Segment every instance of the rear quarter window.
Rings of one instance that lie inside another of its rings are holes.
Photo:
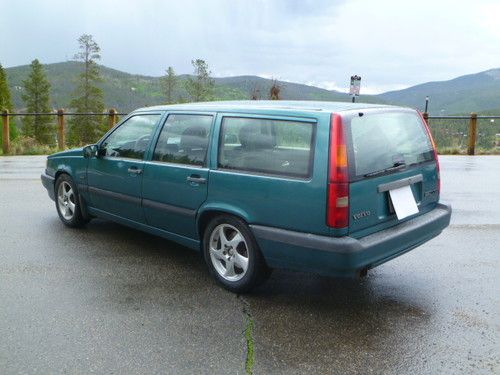
[[[248,118],[226,117],[222,120],[221,134],[219,144],[218,168],[252,172],[281,176],[286,176],[302,178],[311,176],[314,139],[315,135],[315,123],[281,120]]]

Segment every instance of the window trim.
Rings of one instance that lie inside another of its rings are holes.
[[[209,161],[211,146],[211,140],[213,135],[214,129],[214,125],[216,118],[216,113],[210,112],[200,112],[178,111],[170,111],[165,113],[158,131],[155,136],[154,143],[150,145],[151,152],[150,156],[147,161],[153,163],[160,165],[175,166],[181,166],[191,168],[203,169],[207,169],[209,164],[208,161]],[[164,128],[167,123],[168,119],[172,115],[179,115],[202,116],[211,116],[212,120],[207,138],[207,148],[204,163],[201,165],[196,164],[180,163],[162,161],[158,160],[154,160],[154,154],[161,135]]]
[[[154,128],[151,134],[151,139],[150,139],[143,156],[141,159],[125,157],[121,156],[102,156],[102,159],[107,159],[116,160],[118,159],[140,161],[145,161],[153,140],[154,140],[157,129],[162,120],[164,113],[160,112],[134,112],[129,115],[125,117],[122,121],[107,132],[96,144],[100,149],[104,142],[115,132],[130,120],[131,118],[139,116],[159,116],[159,117],[154,126]]]
[[[286,118],[270,116],[228,114],[221,116],[217,149],[216,169],[220,171],[229,172],[236,172],[242,174],[277,178],[284,179],[291,179],[303,181],[309,181],[312,179],[314,170],[314,161],[316,149],[317,125],[317,120],[312,118]],[[307,175],[301,175],[286,173],[280,173],[255,169],[246,169],[222,167],[220,164],[221,152],[223,143],[224,127],[224,121],[231,118],[237,119],[266,120],[286,122],[301,123],[309,124],[312,128],[309,158]]]

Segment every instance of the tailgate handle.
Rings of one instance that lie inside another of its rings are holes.
[[[417,175],[406,178],[382,184],[378,186],[378,192],[380,193],[410,185],[423,181],[423,177],[421,173]]]

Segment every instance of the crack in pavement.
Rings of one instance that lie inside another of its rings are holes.
[[[245,328],[243,332],[245,337],[246,345],[246,349],[245,370],[247,375],[252,375],[255,361],[254,354],[254,340],[253,336],[254,324],[254,319],[251,313],[250,308],[250,304],[242,295],[237,295],[237,299],[242,303],[242,312],[244,316],[245,322]]]

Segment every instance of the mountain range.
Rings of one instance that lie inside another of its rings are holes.
[[[361,102],[402,105],[416,108],[423,110],[426,95],[430,97],[429,109],[430,115],[445,115],[478,112],[494,114],[500,113],[500,68],[458,77],[447,81],[424,83],[401,90],[387,92],[377,95],[362,95],[356,100]],[[101,84],[104,94],[104,100],[107,108],[115,107],[122,112],[128,112],[139,107],[160,104],[164,102],[160,77],[131,74],[100,65],[102,80]],[[253,93],[265,100],[274,80],[249,75],[232,77],[215,78],[215,100],[233,100],[250,99]],[[51,94],[53,108],[67,108],[71,96],[74,90],[77,76],[83,69],[83,64],[75,61],[70,61],[44,65],[45,71],[51,84]],[[351,101],[350,97],[345,93],[292,82],[277,81],[281,89],[282,99],[297,100]],[[5,69],[9,82],[15,108],[22,111],[24,104],[21,97],[23,87],[22,81],[26,79],[30,70],[29,64]],[[180,101],[187,101],[188,95],[183,86],[183,82],[189,75],[178,75],[179,81],[173,96]]]

